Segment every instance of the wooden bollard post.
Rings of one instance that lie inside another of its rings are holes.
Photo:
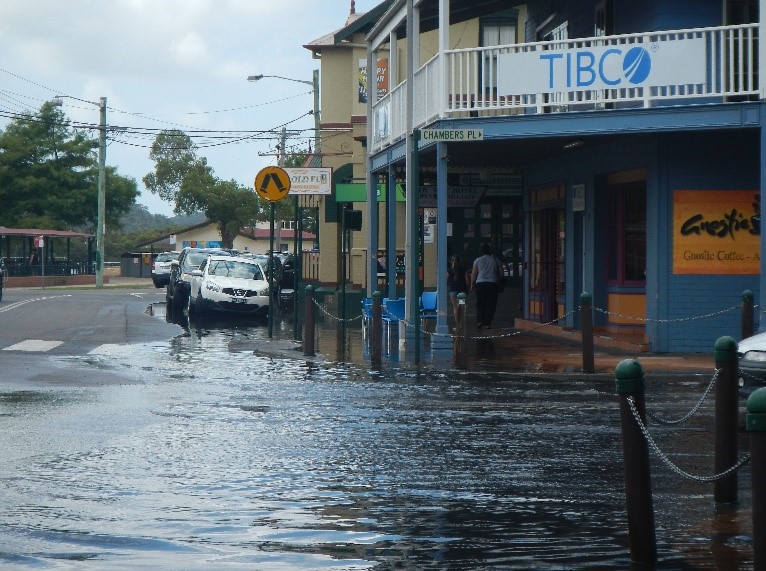
[[[747,400],[745,426],[750,435],[750,461],[752,485],[751,493],[752,501],[753,569],[764,569],[766,565],[766,388],[759,388],[752,393]]]
[[[754,296],[753,292],[749,290],[745,290],[742,295],[741,335],[741,340],[751,337],[754,333]]]
[[[314,297],[314,289],[312,285],[307,285],[305,291],[305,320],[303,336],[303,347],[305,356],[315,356],[315,330]]]
[[[591,293],[583,292],[580,297],[580,308],[581,324],[582,346],[583,372],[588,373],[595,373],[594,354],[593,323],[592,310],[592,298]]]
[[[467,295],[462,292],[457,295],[458,303],[458,309],[456,317],[455,334],[453,346],[453,364],[455,368],[462,369],[466,369],[467,364],[466,353],[466,334],[467,330],[466,323],[466,305]]]
[[[715,367],[718,372],[715,390],[715,444],[714,473],[718,475],[734,465],[737,460],[738,403],[739,399],[737,378],[738,370],[737,343],[732,337],[726,336],[718,339],[715,345]],[[737,471],[733,471],[724,478],[716,479],[714,485],[714,498],[716,502],[736,502],[738,493],[737,488]]]
[[[382,340],[382,292],[375,290],[372,295],[372,317],[370,337],[371,347],[371,363],[375,365],[381,364],[382,360],[381,350]]]
[[[636,359],[627,359],[618,364],[615,371],[616,390],[620,400],[620,408],[623,460],[625,468],[625,484],[628,527],[631,557],[631,561],[649,564],[656,564],[657,554],[649,458],[648,444],[627,400],[631,398],[641,422],[646,426],[645,385],[643,369]]]

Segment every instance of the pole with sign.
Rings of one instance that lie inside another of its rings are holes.
[[[275,166],[270,166],[260,170],[255,178],[254,185],[256,193],[270,203],[270,240],[269,263],[269,301],[268,324],[268,334],[269,338],[273,338],[273,280],[274,218],[274,204],[287,196],[290,190],[291,185],[291,181],[289,176],[283,168]]]

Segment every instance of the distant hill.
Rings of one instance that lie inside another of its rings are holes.
[[[193,215],[183,215],[171,217],[159,214],[151,214],[145,206],[140,204],[134,204],[130,211],[120,220],[120,231],[124,233],[137,233],[149,230],[158,231],[162,231],[172,226],[183,227],[190,226],[204,222],[206,219],[205,215],[201,213],[197,213]]]

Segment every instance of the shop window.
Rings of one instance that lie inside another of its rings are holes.
[[[608,282],[613,285],[644,286],[646,278],[646,185],[644,180],[609,185],[607,192],[607,262]]]

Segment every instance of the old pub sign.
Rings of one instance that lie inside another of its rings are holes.
[[[760,192],[756,190],[732,190],[710,191],[676,190],[673,195],[673,274],[759,275],[760,271],[760,235],[761,229]]]

